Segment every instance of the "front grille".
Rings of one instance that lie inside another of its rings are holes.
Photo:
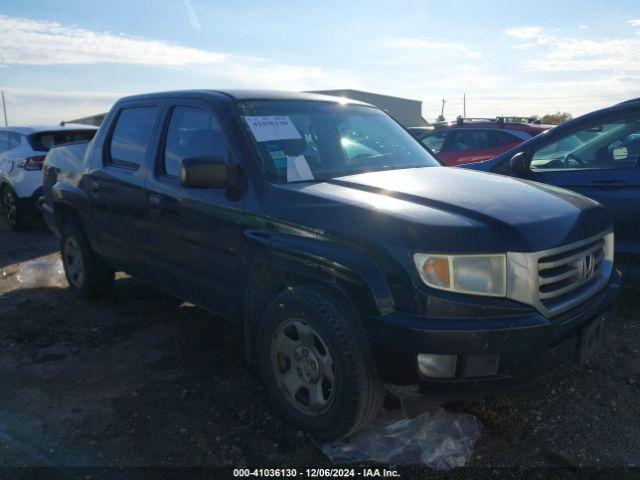
[[[508,252],[508,297],[533,306],[547,317],[558,315],[580,304],[595,294],[608,283],[613,267],[614,241],[613,232],[605,232],[599,235],[577,242],[543,251],[529,253],[521,252]]]
[[[604,250],[605,244],[604,238],[600,238],[593,242],[578,248],[569,248],[565,251],[538,259],[538,282],[539,288],[538,293],[540,300],[544,303],[550,303],[554,300],[570,294],[575,290],[595,280],[600,273],[605,254]]]

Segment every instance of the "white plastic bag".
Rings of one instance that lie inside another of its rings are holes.
[[[42,258],[28,261],[22,264],[16,276],[17,281],[25,288],[58,287],[66,287],[67,283],[64,273],[62,261],[60,258],[54,260]]]
[[[472,415],[457,413],[448,413],[443,407],[433,411],[426,412],[412,419],[404,418],[401,411],[389,411],[382,414],[366,427],[351,438],[326,443],[320,447],[334,463],[370,461],[400,465],[422,463],[434,469],[443,470],[464,466],[471,456],[475,442],[480,438],[482,426],[478,419]]]

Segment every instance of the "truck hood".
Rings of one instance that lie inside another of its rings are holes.
[[[278,187],[300,194],[294,204],[285,208],[288,217],[298,210],[307,212],[305,217],[294,220],[328,231],[404,247],[437,252],[491,252],[543,250],[587,238],[611,228],[611,220],[605,209],[596,202],[570,191],[529,181],[487,173],[442,167],[429,167],[375,172],[341,177],[314,184],[291,184]]]

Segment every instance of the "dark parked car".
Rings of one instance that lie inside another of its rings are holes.
[[[188,91],[128,97],[117,102],[87,148],[76,145],[52,149],[45,162],[44,215],[51,228],[61,236],[62,257],[70,287],[88,298],[113,284],[115,270],[122,270],[173,295],[244,326],[247,359],[258,367],[269,394],[286,419],[321,438],[333,438],[352,434],[376,416],[387,389],[406,403],[419,398],[456,399],[471,395],[487,395],[528,382],[567,359],[587,355],[602,337],[604,313],[612,303],[618,284],[613,266],[613,235],[610,217],[599,204],[574,193],[510,178],[442,167],[419,142],[381,110],[363,103],[310,94],[254,91]]]
[[[493,158],[506,151],[549,129],[551,126],[538,124],[509,121],[502,118],[494,119],[461,119],[456,122],[437,124],[427,127],[413,127],[408,129],[432,151],[443,164],[450,166],[482,161]]]
[[[615,227],[615,245],[617,261],[631,285],[640,287],[640,166],[638,161],[640,154],[640,99],[635,99],[590,113],[562,124],[543,135],[537,137],[489,161],[464,166],[468,168],[505,174],[548,184],[572,190],[600,202],[612,215]]]

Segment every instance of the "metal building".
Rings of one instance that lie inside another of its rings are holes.
[[[422,116],[422,101],[350,89],[342,90],[322,90],[309,92],[344,97],[369,103],[383,109],[403,125],[407,127],[423,126],[428,124]],[[64,123],[75,123],[99,126],[107,114],[105,113],[104,113],[67,121]]]
[[[398,97],[351,89],[346,89],[342,90],[321,90],[309,92],[344,97],[369,103],[383,109],[406,127],[423,126],[427,124],[426,120],[422,116],[422,101]]]

